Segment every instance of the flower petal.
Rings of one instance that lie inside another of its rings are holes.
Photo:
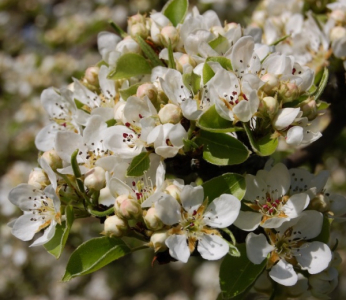
[[[184,186],[181,192],[180,197],[182,205],[186,211],[187,211],[191,214],[195,211],[197,211],[199,207],[200,207],[204,200],[204,191],[202,186],[200,186],[194,187],[190,185],[185,185],[187,186]]]
[[[240,211],[238,217],[234,223],[235,226],[245,231],[252,231],[256,229],[260,223],[262,218],[262,214],[256,212],[248,211]]]
[[[204,259],[211,260],[216,260],[221,258],[227,254],[229,250],[229,246],[227,242],[221,237],[217,235],[213,235],[205,234],[199,239],[197,249],[198,251]]]
[[[170,256],[176,259],[185,263],[187,262],[190,256],[190,252],[189,248],[187,244],[187,239],[185,235],[173,235],[169,237],[168,237],[165,242],[166,245],[169,249]]]
[[[307,207],[310,201],[308,194],[304,193],[299,193],[301,194],[296,194],[291,196],[286,203],[283,208],[284,213],[289,217],[291,218],[295,218],[299,216],[302,211]]]
[[[54,234],[55,234],[55,230],[57,223],[54,221],[52,221],[49,227],[47,227],[44,231],[43,235],[34,241],[30,246],[31,247],[36,246],[40,246],[46,243],[53,238]]]
[[[163,193],[162,194],[160,198],[157,202],[156,201],[155,207],[157,214],[157,216],[161,219],[163,223],[167,225],[171,225],[175,224],[179,222],[181,217],[181,207],[177,200],[170,195]]]
[[[17,238],[22,240],[25,241],[31,240],[35,234],[39,229],[40,225],[41,226],[43,222],[44,221],[36,219],[36,215],[32,214],[33,213],[29,213],[21,216],[17,219],[13,225],[12,230],[12,234],[17,237]]]
[[[298,276],[294,270],[292,265],[281,259],[282,260],[279,260],[277,264],[273,266],[270,272],[269,271],[269,276],[275,281],[282,285],[287,286],[292,286],[296,284],[298,280]]]
[[[246,248],[247,256],[251,262],[255,264],[259,264],[266,258],[269,253],[275,249],[275,248],[268,243],[266,238],[264,234],[261,234],[257,235],[251,232],[247,235],[246,240]]]

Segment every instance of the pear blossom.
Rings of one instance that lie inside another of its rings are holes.
[[[281,162],[273,167],[270,171],[262,170],[258,171],[256,176],[248,174],[245,176],[247,189],[244,198],[250,202],[247,205],[254,211],[240,211],[239,217],[234,224],[243,230],[247,231],[251,231],[257,228],[259,225],[265,228],[276,228],[282,225],[283,223],[295,218],[299,217],[303,210],[308,206],[310,199],[308,193],[298,193],[291,196],[289,194],[291,181],[289,172],[285,166]]]
[[[28,184],[21,184],[11,190],[8,197],[11,202],[12,203],[20,208],[24,213],[23,215],[9,224],[12,229],[12,234],[23,241],[27,241],[32,239],[36,233],[44,229],[43,235],[34,241],[30,246],[37,246],[42,245],[49,241],[54,235],[56,225],[61,222],[60,204],[60,200],[56,194],[52,185],[47,186],[43,191],[35,187]]]
[[[229,245],[215,228],[224,228],[230,226],[238,216],[240,205],[240,201],[232,195],[223,194],[208,205],[204,200],[204,192],[201,186],[194,187],[186,184],[182,189],[180,196],[181,205],[175,198],[168,194],[162,195],[160,199],[155,203],[155,208],[158,216],[164,224],[174,226],[169,232],[169,236],[166,240],[165,243],[169,250],[170,255],[174,258],[183,262],[187,262],[197,243],[197,250],[203,258],[210,260],[216,260],[227,254],[229,250]]]
[[[267,266],[270,270],[269,275],[272,279],[282,285],[289,286],[296,284],[298,280],[298,276],[293,267],[299,267],[303,270],[307,270],[311,274],[317,274],[327,268],[332,257],[331,251],[327,245],[318,241],[308,241],[318,235],[322,229],[323,217],[321,213],[314,211],[305,211],[297,218],[285,223],[274,230],[266,230],[270,243],[267,242],[266,236],[262,233],[258,235],[253,233],[249,233],[246,239],[246,247],[248,259],[255,264],[259,264],[269,255]]]

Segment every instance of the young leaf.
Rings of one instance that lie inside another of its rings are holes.
[[[285,40],[292,35],[287,35],[275,41],[271,44],[269,45],[271,46],[275,46],[279,44],[281,42]]]
[[[183,74],[183,81],[184,85],[190,89],[193,93],[193,94],[197,94],[200,88],[200,85],[201,77],[193,72],[191,74],[187,73]]]
[[[63,250],[67,240],[74,218],[73,210],[72,206],[68,205],[65,210],[66,221],[62,222],[62,224],[58,224],[56,227],[55,233],[52,239],[45,244],[44,245],[47,251],[58,259],[60,256]]]
[[[203,67],[203,81],[205,85],[215,74],[215,73],[209,65],[208,63],[205,63]]]
[[[208,57],[206,61],[216,62],[220,64],[223,68],[229,71],[233,70],[232,69],[232,65],[231,62],[228,58],[224,57]]]
[[[207,161],[213,164],[218,165],[230,165],[239,164],[245,161],[250,156],[250,152],[245,145],[235,138],[229,135],[222,133],[214,133],[201,130],[198,136],[195,141],[199,146],[203,146],[203,158]]]
[[[126,89],[120,89],[119,92],[121,96],[124,100],[126,100],[131,96],[135,95],[137,92],[138,87],[143,83],[138,83],[136,84],[135,84]]]
[[[146,57],[150,60],[153,67],[160,66],[164,66],[164,65],[155,52],[147,43],[141,36],[137,35],[136,38],[137,42],[141,48]]]
[[[228,47],[228,39],[223,36],[219,34],[217,38],[209,42],[210,47],[216,51],[219,52],[221,52],[221,49],[223,49]]]
[[[215,108],[215,104],[202,114],[197,122],[197,126],[202,129],[206,131],[219,133],[226,132],[232,132],[244,130],[240,127],[235,127],[232,122],[221,117],[217,112]]]
[[[207,196],[210,202],[216,198],[223,194],[231,194],[236,197],[240,200],[242,200],[245,194],[246,190],[246,185],[245,178],[241,175],[233,173],[226,173],[222,175],[214,178],[208,181],[203,183],[202,187],[203,186],[205,197]]]
[[[130,165],[127,170],[127,176],[139,176],[143,175],[145,171],[149,169],[150,165],[149,152],[143,152],[141,153],[135,157],[133,159]]]
[[[174,27],[175,26],[176,26],[183,21],[187,13],[188,7],[188,0],[171,0],[166,3],[162,10],[162,13],[170,20]]]
[[[118,80],[119,79],[125,79],[140,75],[149,74],[151,73],[152,67],[146,59],[142,56],[138,54],[134,53],[126,53],[119,58],[117,62],[117,68],[108,75],[108,79]]]
[[[247,257],[245,244],[240,244],[236,246],[241,254],[240,257],[238,257],[227,255],[223,261],[220,268],[220,282],[222,297],[224,297],[220,299],[232,299],[247,290],[254,283],[257,278],[262,272],[265,267],[266,263],[266,259],[260,264],[256,265],[249,261]]]
[[[65,282],[70,280],[75,277],[91,273],[103,267],[113,261],[122,257],[127,254],[131,252],[131,250],[121,239],[117,238],[111,238],[104,236],[106,237],[94,238],[80,245],[72,254],[68,262],[65,273],[62,279]]]
[[[256,154],[260,156],[268,156],[272,154],[276,149],[278,145],[278,139],[276,138],[272,139],[271,137],[272,133],[268,133],[268,134],[258,139],[255,138],[247,123],[242,123],[244,124],[244,128],[246,132],[250,142],[251,146]]]

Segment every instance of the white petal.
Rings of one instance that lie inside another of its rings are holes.
[[[121,195],[130,195],[135,196],[135,195],[132,189],[124,182],[117,178],[113,177],[110,181],[109,184],[109,188],[112,195],[112,196],[116,198]]]
[[[61,205],[60,199],[57,195],[55,191],[55,187],[52,185],[48,185],[44,190],[44,192],[47,196],[53,200],[53,204],[54,206],[55,212],[59,212],[60,210],[60,203]]]
[[[294,270],[292,265],[281,259],[282,260],[279,260],[277,264],[273,266],[270,272],[269,271],[269,276],[275,281],[282,285],[287,286],[292,286],[296,284],[298,280],[298,276]]]
[[[246,193],[244,197],[245,199],[253,202],[257,199],[266,199],[267,185],[263,179],[261,177],[263,176],[256,176],[249,174],[248,173],[245,177],[246,181]]]
[[[291,196],[286,203],[283,208],[284,213],[290,218],[294,218],[298,217],[301,212],[307,207],[310,201],[310,200],[309,196],[305,193],[300,193],[302,194],[296,194]]]
[[[283,223],[290,220],[289,218],[285,218],[279,217],[281,218],[275,217],[273,217],[268,219],[262,224],[260,225],[264,228],[276,228],[280,227]]]
[[[32,219],[36,219],[37,216],[33,214],[29,213],[21,216],[17,219],[13,225],[12,230],[12,234],[17,237],[17,238],[22,240],[25,241],[31,240],[42,224],[42,220],[38,221],[31,221]]]
[[[302,269],[307,270],[311,274],[316,274],[322,271],[327,268],[331,260],[332,256],[331,251],[327,245],[321,242],[315,241],[314,242],[303,244],[296,253],[295,256]]]
[[[221,258],[227,254],[229,250],[229,246],[227,242],[221,237],[217,235],[211,235],[205,234],[198,240],[198,244],[197,249],[198,251],[204,259],[211,260],[216,260]]]
[[[282,130],[286,128],[291,124],[292,124],[295,119],[298,115],[300,111],[300,108],[285,108],[279,110],[273,122],[274,126],[277,130]]]
[[[176,259],[185,263],[187,262],[190,256],[190,252],[189,248],[187,244],[187,239],[185,235],[173,235],[169,237],[168,237],[165,242],[166,245],[169,249],[170,256]]]
[[[187,133],[184,128],[179,122],[178,124],[176,124],[169,130],[168,137],[173,145],[176,147],[180,148],[183,147],[184,143],[183,144],[183,139],[187,139]],[[165,123],[164,127],[165,129],[165,125],[166,125]]]
[[[53,238],[55,232],[55,228],[57,224],[55,221],[52,221],[49,227],[45,229],[43,235],[39,238],[34,241],[30,246],[30,247],[35,246],[40,246],[46,243]]]
[[[237,218],[239,214],[241,204],[240,203],[239,199],[238,199],[232,195],[227,194],[223,194],[218,198],[214,199],[208,206],[204,214],[204,220],[206,224],[212,227],[219,228],[224,228],[230,226]]]
[[[298,126],[292,126],[287,132],[286,142],[290,145],[297,146],[301,145],[302,142],[304,137],[304,130],[302,127]]]
[[[185,185],[187,186],[184,186],[181,192],[180,197],[182,205],[186,211],[188,211],[191,215],[195,210],[196,212],[202,203],[203,203],[204,199],[204,191],[202,186],[200,186],[194,187],[190,185]]]
[[[261,234],[257,235],[251,232],[247,235],[246,240],[246,248],[247,256],[251,262],[255,264],[259,264],[266,258],[269,253],[275,249],[275,248],[268,243],[266,238],[264,234]]]
[[[121,38],[113,33],[103,31],[98,34],[98,41],[97,39],[99,53],[100,53],[102,57],[106,56],[109,52],[114,51],[116,46],[121,39]]]
[[[156,202],[155,207],[157,214],[157,216],[161,219],[163,223],[167,225],[171,225],[175,224],[179,222],[181,218],[181,207],[177,200],[170,195],[163,193],[162,192],[161,198]]]
[[[85,153],[86,152],[86,148],[83,143],[83,139],[82,136],[73,132],[65,131],[67,132],[58,132],[56,136],[55,144],[55,148],[58,154],[64,161],[69,162],[71,161],[71,156],[73,152],[77,149]]]
[[[245,231],[252,231],[256,229],[259,225],[261,221],[262,217],[262,214],[256,212],[246,211],[245,212],[241,211],[240,210],[238,217],[234,223],[235,226]]]
[[[8,196],[8,198],[12,204],[16,205],[17,206],[24,211],[28,211],[30,209],[34,209],[34,203],[33,201],[35,197],[39,197],[43,194],[42,192],[31,185],[23,183],[16,187],[11,190]]]
[[[284,195],[287,193],[290,187],[290,182],[291,180],[290,175],[287,168],[284,164],[280,163],[274,166],[268,173],[266,181],[267,185],[269,185],[268,190],[271,195],[273,201]]]
[[[42,128],[38,133],[35,138],[35,147],[42,151],[48,151],[54,148],[54,143],[57,132],[61,130],[65,130],[65,128],[56,124],[57,123],[52,123]]]
[[[344,196],[336,194],[332,194],[329,196],[330,204],[330,211],[332,211],[335,217],[336,216],[343,216],[346,212],[346,199]]]

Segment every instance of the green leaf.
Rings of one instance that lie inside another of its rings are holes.
[[[169,0],[163,8],[162,13],[170,20],[174,27],[175,26],[176,26],[183,21],[187,13],[188,9],[188,4],[189,6],[188,0]]]
[[[223,68],[230,71],[232,70],[232,66],[231,62],[228,58],[224,57],[208,57],[206,61],[216,62],[220,64]]]
[[[215,74],[215,73],[209,65],[208,63],[205,63],[203,69],[203,81],[205,85]]]
[[[117,34],[123,38],[124,38],[129,35],[120,27],[112,21],[109,21],[110,26],[115,30]]]
[[[216,105],[213,105],[206,111],[202,114],[197,122],[197,126],[202,129],[206,131],[219,133],[226,132],[230,132],[241,131],[244,129],[242,128],[233,126],[233,122],[225,119],[220,116],[217,112],[215,106]]]
[[[119,79],[127,79],[135,76],[147,74],[151,74],[152,67],[146,59],[142,56],[138,54],[134,53],[126,53],[119,58],[117,62],[117,66],[115,70],[110,72],[108,79],[118,80]]]
[[[329,72],[327,67],[325,67],[323,72],[322,77],[320,81],[317,89],[314,94],[315,100],[318,100],[322,94],[327,84],[329,76]]]
[[[245,161],[249,157],[250,153],[246,146],[237,139],[227,134],[223,133],[214,133],[206,131],[201,130],[198,136],[195,141],[199,146],[203,146],[203,158],[207,161],[213,164],[218,165],[230,165],[239,164]]]
[[[271,132],[264,136],[257,139],[254,137],[253,133],[250,129],[248,123],[242,123],[244,124],[244,128],[246,132],[250,142],[251,146],[256,154],[260,156],[268,156],[275,152],[276,149],[278,145],[278,139],[276,138],[272,139],[271,137],[272,133]]]
[[[135,157],[133,159],[130,165],[127,170],[127,176],[139,176],[143,175],[145,171],[149,169],[150,165],[150,161],[149,157],[150,153],[148,152],[143,152],[141,153]]]
[[[318,101],[317,105],[317,109],[319,110],[323,110],[327,109],[330,105],[331,104],[323,101]]]
[[[107,127],[109,127],[113,126],[117,123],[115,119],[110,119],[106,121]]]
[[[329,218],[325,216],[323,216],[323,222],[322,229],[319,235],[312,240],[314,241],[318,241],[322,242],[326,244],[328,244],[330,235],[330,228],[331,222]]]
[[[124,89],[120,89],[119,91],[121,96],[124,100],[126,100],[131,96],[135,95],[137,92],[138,87],[143,83],[138,83],[133,85],[128,88]]]
[[[228,47],[228,39],[223,36],[219,34],[217,38],[209,42],[210,47],[216,51],[219,52],[223,51],[221,50]]]
[[[68,262],[65,273],[62,279],[65,282],[70,280],[75,277],[88,274],[93,272],[101,268],[115,260],[118,259],[131,252],[131,250],[121,239],[117,238],[111,238],[104,236],[106,237],[94,238],[80,245],[72,254]]]
[[[44,245],[45,249],[51,254],[57,258],[59,258],[63,250],[65,245],[74,219],[73,208],[73,207],[69,205],[65,207],[65,211],[66,221],[62,222],[63,223],[56,226],[55,233],[52,239],[45,244]]]
[[[164,66],[164,65],[154,50],[146,42],[141,36],[137,35],[136,38],[137,42],[141,48],[146,57],[150,60],[153,67],[160,66]]]
[[[201,76],[198,75],[193,72],[191,74],[187,73],[183,74],[183,81],[184,85],[190,89],[193,93],[193,94],[197,94],[200,88],[200,86]]]
[[[269,45],[271,46],[275,46],[281,42],[285,40],[292,35],[287,35],[277,40],[271,44]]]
[[[227,255],[223,261],[220,268],[220,283],[221,291],[223,299],[231,299],[239,295],[247,290],[255,281],[265,268],[266,263],[266,259],[260,264],[256,265],[249,261],[246,254],[246,249],[245,244],[239,244],[237,247],[241,254],[240,257],[231,256]]]
[[[172,46],[170,41],[169,44],[167,48],[168,52],[168,67],[172,69],[176,69],[176,67],[173,51]]]
[[[231,194],[240,200],[242,200],[245,194],[246,190],[246,183],[245,178],[241,175],[233,173],[226,173],[203,183],[202,187],[203,186],[205,197],[207,196],[210,202],[216,198],[223,194]]]

